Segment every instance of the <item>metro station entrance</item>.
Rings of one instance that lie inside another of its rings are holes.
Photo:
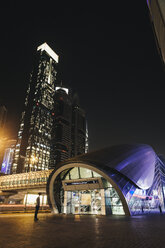
[[[116,214],[121,215],[125,214],[123,208],[121,200],[117,192],[113,186],[106,179],[96,172],[86,168],[79,167],[75,167],[68,170],[64,171],[60,174],[55,182],[54,190],[55,199],[59,212],[67,214],[86,214],[107,215]]]
[[[72,191],[68,191],[67,194],[67,213],[78,214],[100,214],[102,213],[101,198],[101,190],[97,189],[93,189],[95,190],[86,190]]]

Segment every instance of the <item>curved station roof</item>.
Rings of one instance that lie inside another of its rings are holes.
[[[123,145],[119,145],[106,148],[76,157],[65,161],[59,164],[56,170],[61,167],[65,164],[78,163],[85,163],[90,164],[104,172],[110,169],[115,171],[126,177],[131,181],[137,186],[142,189],[148,189],[152,185],[154,177],[154,173],[156,160],[156,155],[153,149],[148,145],[139,144],[131,145],[125,144]]]

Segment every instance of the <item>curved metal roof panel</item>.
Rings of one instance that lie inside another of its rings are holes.
[[[103,169],[104,171],[109,168],[115,170],[126,177],[130,180],[136,185],[140,188],[144,189],[148,189],[152,185],[154,177],[156,158],[157,156],[153,149],[149,145],[141,144],[129,145],[119,145],[110,147],[79,156],[65,161],[61,164],[67,163],[78,162],[87,162],[95,165],[99,169]]]

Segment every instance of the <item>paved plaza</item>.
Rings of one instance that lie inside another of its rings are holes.
[[[20,213],[16,214],[0,214],[0,248],[47,248],[52,247],[65,248],[69,247],[74,248],[89,247],[102,248],[106,247],[115,248],[165,248],[165,215],[160,214],[143,216],[128,217],[94,216],[63,215],[39,214],[39,221],[34,222],[33,218],[33,214],[23,214]]]

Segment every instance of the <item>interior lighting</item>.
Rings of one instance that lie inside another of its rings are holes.
[[[31,162],[34,163],[38,161],[38,158],[34,156],[31,156]]]

